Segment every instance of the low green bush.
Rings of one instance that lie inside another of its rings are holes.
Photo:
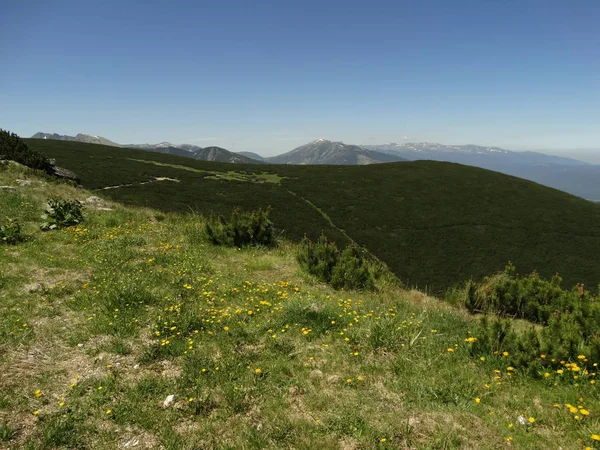
[[[560,276],[556,275],[550,280],[544,280],[536,272],[523,278],[517,275],[514,267],[510,263],[503,273],[486,278],[480,283],[470,282],[465,286],[464,297],[465,306],[472,312],[491,314],[495,319],[491,320],[484,316],[475,334],[478,340],[472,344],[471,351],[477,355],[509,355],[507,363],[515,367],[526,367],[536,373],[551,366],[557,370],[554,366],[556,361],[580,361],[584,358],[595,361],[600,360],[600,298],[584,289],[584,285],[577,285],[569,290],[562,288]],[[527,330],[515,329],[515,322],[501,317],[520,318],[543,326],[532,326]]]
[[[325,283],[329,283],[332,277],[333,270],[339,259],[339,250],[334,242],[329,242],[325,236],[321,235],[316,243],[305,237],[300,244],[296,256],[298,262],[305,271],[315,277],[320,281]]]
[[[561,287],[562,280],[557,273],[550,281],[542,279],[536,272],[524,277],[518,275],[514,266],[510,262],[503,272],[483,279],[480,283],[468,282],[465,289],[465,305],[470,312],[494,313],[503,316],[528,320],[540,324],[547,325],[555,313],[569,311],[581,303],[579,296],[592,297],[580,284],[570,291],[566,290]]]
[[[269,218],[270,209],[244,212],[236,208],[228,219],[220,215],[211,217],[206,223],[205,227],[205,231],[209,239],[213,244],[218,245],[241,248],[247,246],[264,246],[269,247],[275,245],[275,230],[273,224]]]
[[[7,219],[6,223],[0,225],[0,243],[10,245],[14,245],[25,240],[25,237],[22,233],[21,227],[18,221],[11,219]]]
[[[63,228],[78,224],[83,221],[83,215],[82,211],[83,207],[82,203],[76,200],[66,200],[58,198],[53,198],[48,201],[48,205],[46,210],[46,214],[42,215],[42,219],[46,221],[41,227],[42,231],[46,231]]]
[[[330,284],[335,289],[358,289],[371,290],[375,289],[375,282],[381,271],[376,264],[372,262],[365,251],[353,243],[340,251],[334,242],[330,241],[322,234],[316,243],[305,237],[301,242],[296,257],[302,268],[308,273],[314,276],[320,281]]]

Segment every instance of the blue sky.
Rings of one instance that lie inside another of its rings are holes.
[[[27,137],[38,131],[74,134],[80,132],[104,136],[120,143],[160,142],[191,143],[202,146],[217,145],[236,151],[249,150],[268,155],[280,153],[319,137],[359,144],[411,141],[495,145],[513,149],[542,149],[575,155],[600,147],[600,1],[526,0],[359,1],[142,1],[21,1],[4,2],[0,19],[0,126]]]

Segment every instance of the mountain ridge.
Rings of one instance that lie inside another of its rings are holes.
[[[267,161],[274,164],[313,165],[362,165],[389,162],[398,162],[406,159],[393,155],[386,155],[385,153],[364,149],[358,146],[345,144],[339,141],[331,141],[323,138],[319,138],[309,143],[298,147],[289,152],[265,159]]]
[[[63,135],[55,133],[48,133],[38,132],[31,137],[31,139],[60,140],[87,143],[105,145],[122,148],[131,148],[153,152],[209,161],[256,164],[261,162],[256,160],[230,151],[220,147],[213,146],[204,148],[189,144],[184,144],[176,145],[166,141],[155,144],[118,144],[103,137],[79,133],[75,136]]]

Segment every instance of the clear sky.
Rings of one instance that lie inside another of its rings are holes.
[[[79,132],[100,135],[120,143],[169,142],[221,146],[235,151],[248,150],[267,155],[278,154],[320,137],[357,144],[415,141],[433,141],[442,143],[495,145],[511,149],[543,149],[566,154],[577,149],[600,149],[600,0],[562,0],[314,1],[217,1],[9,0],[3,3],[0,18],[0,126],[27,137],[38,131],[74,134]]]

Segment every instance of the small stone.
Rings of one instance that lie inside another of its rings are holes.
[[[323,377],[323,374],[321,370],[315,369],[310,372],[309,377],[312,379],[319,379]]]
[[[167,408],[168,407],[174,402],[175,396],[171,394],[167,396],[163,403],[163,408]]]
[[[30,293],[41,292],[45,290],[45,286],[43,284],[39,283],[36,283],[28,286],[28,290]]]
[[[98,196],[91,196],[85,199],[85,203],[92,204],[102,204],[106,202]]]

